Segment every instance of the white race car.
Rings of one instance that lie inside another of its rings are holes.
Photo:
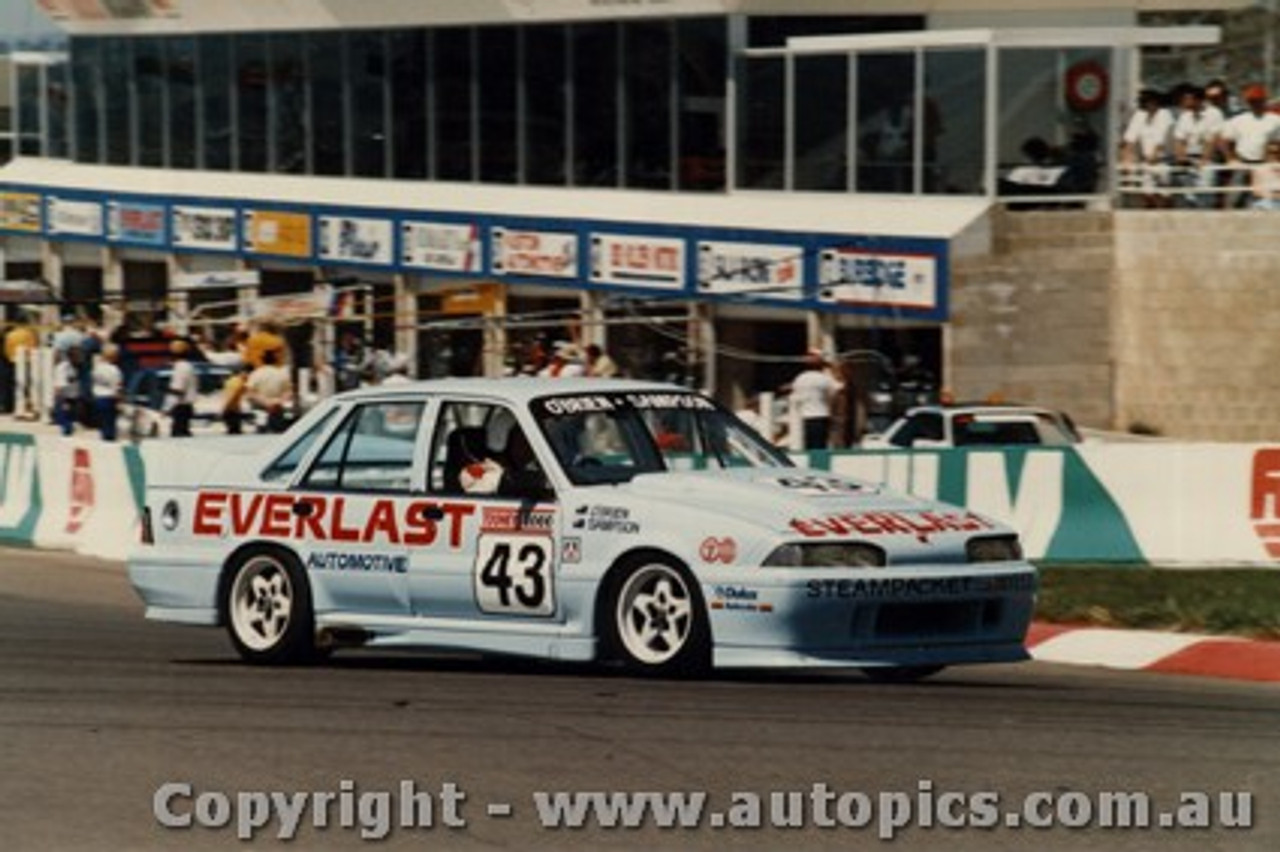
[[[644,674],[692,674],[716,667],[856,667],[885,679],[912,679],[953,664],[1022,661],[1037,581],[1012,530],[978,514],[797,467],[714,401],[676,386],[613,380],[460,379],[366,389],[326,399],[282,437],[155,442],[145,447],[148,484],[141,542],[130,559],[130,576],[152,619],[227,627],[239,655],[254,663],[300,663],[341,645],[408,646],[582,661],[613,660]],[[164,460],[178,443],[181,462]]]

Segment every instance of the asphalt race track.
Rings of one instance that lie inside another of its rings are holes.
[[[238,664],[223,632],[146,623],[119,565],[59,554],[5,549],[0,563],[0,850],[246,849],[231,828],[164,829],[152,812],[156,790],[170,781],[191,784],[193,792],[311,792],[397,790],[402,780],[436,793],[449,781],[467,795],[457,811],[467,826],[430,828],[394,830],[380,843],[360,839],[359,828],[304,828],[294,849],[783,849],[1255,849],[1280,849],[1280,687],[1146,674],[1126,674],[1034,664],[953,671],[911,687],[873,684],[856,674],[734,675],[699,683],[635,681],[606,671],[465,657],[345,652],[320,668],[261,670]],[[534,791],[706,791],[723,806],[736,791],[810,791],[820,782],[835,792],[999,793],[1002,806],[1035,791],[1142,791],[1164,806],[1186,791],[1253,793],[1251,830],[912,828],[883,844],[869,828],[552,830],[539,827],[532,799]],[[270,823],[251,847],[273,846],[278,823]],[[488,815],[492,803],[511,804],[511,816]]]

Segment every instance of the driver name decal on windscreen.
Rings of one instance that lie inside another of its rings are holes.
[[[430,546],[440,541],[453,550],[462,547],[467,519],[475,514],[477,505],[434,500],[378,498],[363,507],[349,505],[346,497],[268,493],[243,494],[234,492],[209,491],[198,495],[193,513],[192,534],[196,536],[254,536],[268,538],[381,544]]]

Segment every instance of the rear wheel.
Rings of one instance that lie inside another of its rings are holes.
[[[267,665],[285,665],[309,662],[316,657],[313,613],[308,582],[296,559],[277,549],[254,549],[240,556],[230,570],[225,595],[226,620],[233,645],[242,658],[251,663]]]
[[[943,670],[946,666],[936,665],[934,666],[901,666],[871,667],[863,669],[863,673],[872,681],[880,683],[911,683],[927,678]]]
[[[633,672],[659,676],[693,676],[705,674],[710,669],[711,657],[710,632],[704,605],[696,585],[686,570],[671,560],[656,556],[643,559],[619,572],[607,600],[604,628],[609,652]]]

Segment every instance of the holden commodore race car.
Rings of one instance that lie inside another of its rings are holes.
[[[884,679],[915,679],[954,664],[1021,661],[1037,582],[1012,529],[973,512],[888,492],[878,486],[800,468],[710,398],[676,386],[618,380],[446,379],[355,391],[326,399],[282,436],[181,441],[181,463],[164,459],[176,441],[145,446],[148,480],[140,543],[130,556],[130,578],[153,620],[226,627],[237,653],[253,664],[306,662],[342,646],[420,647],[580,661],[615,661],[641,674],[696,674],[713,667],[852,667]]]

